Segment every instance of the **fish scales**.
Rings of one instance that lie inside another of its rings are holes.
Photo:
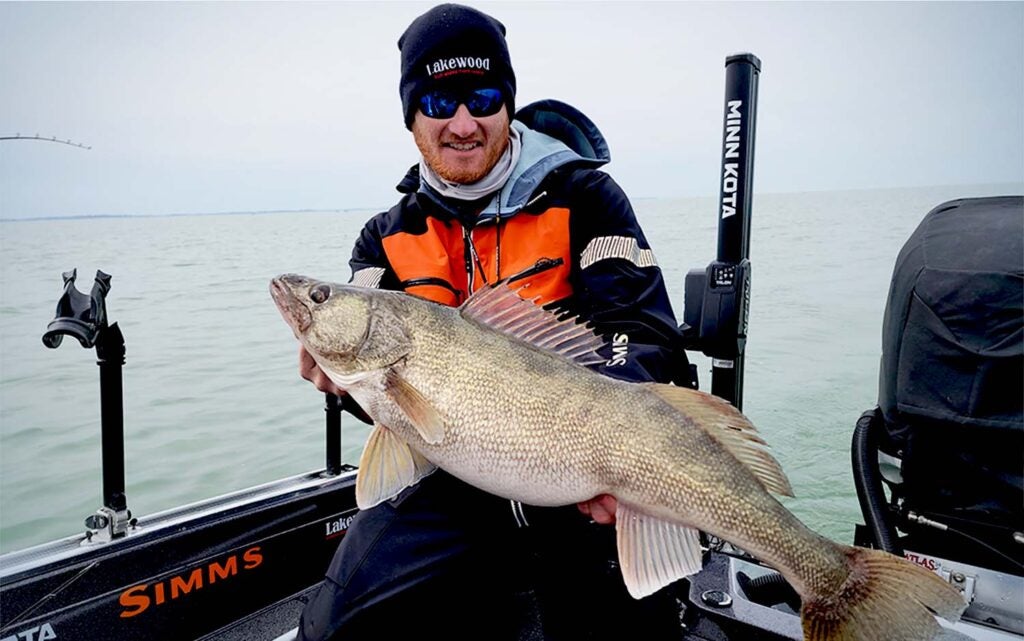
[[[441,443],[429,445],[408,425],[402,434],[440,465],[465,471],[453,473],[498,495],[528,500],[539,505],[560,505],[584,500],[599,492],[597,468],[601,463],[598,433],[592,429],[594,413],[601,410],[602,386],[588,385],[576,390],[576,399],[567,398],[564,389],[542,383],[561,373],[567,362],[490,333],[483,333],[459,318],[456,310],[438,306],[425,310],[437,320],[416,319],[423,331],[417,332],[401,371],[411,384],[435,401],[452,423],[473,427],[463,430],[449,430]],[[462,390],[479,389],[482,394],[466,395]],[[451,346],[438,351],[437,345]]]
[[[452,472],[499,495],[522,500],[523,494],[509,484],[509,479],[522,479],[534,487],[540,479],[552,488],[560,488],[554,505],[582,501],[600,493],[618,493],[675,516],[700,504],[709,507],[694,518],[714,518],[713,506],[721,499],[712,488],[743,483],[755,485],[755,478],[740,466],[708,468],[697,463],[708,456],[723,456],[722,447],[703,431],[680,429],[681,414],[638,386],[594,374],[559,357],[461,322],[453,309],[437,306],[423,310],[438,315],[438,322],[414,321],[425,330],[417,333],[402,371],[412,384],[445,408],[450,420],[468,429],[450,431],[443,442],[432,447],[409,427],[403,435],[429,455],[457,470],[463,462],[477,465],[483,474],[475,479],[460,471]],[[640,430],[638,416],[657,416]],[[572,379],[572,390],[550,382]],[[718,478],[703,479],[693,472],[703,471]],[[480,395],[466,395],[465,389],[480,389]],[[634,479],[650,480],[650,485],[635,485]],[[451,345],[450,350],[438,351],[436,345]],[[542,505],[538,496],[531,502]]]
[[[436,365],[421,379],[425,389],[437,382],[439,404],[452,408],[477,406],[479,411],[453,415],[454,421],[473,428],[458,432],[487,440],[476,449],[467,442],[466,459],[479,462],[482,476],[464,479],[498,495],[543,505],[548,504],[508,485],[508,478],[524,479],[531,486],[543,478],[553,487],[564,487],[554,504],[575,503],[605,492],[647,507],[651,513],[701,526],[705,531],[728,540],[781,569],[794,568],[788,574],[814,577],[817,585],[834,586],[843,579],[842,573],[813,572],[824,567],[838,567],[841,552],[801,524],[771,496],[758,490],[756,478],[744,467],[736,465],[706,466],[702,461],[729,456],[719,442],[700,429],[684,429],[694,421],[638,385],[593,374],[564,359],[494,333],[482,333],[469,323],[460,323],[450,308],[432,307],[445,321],[432,326],[441,328],[441,336],[427,331],[409,363],[424,361]],[[475,387],[483,391],[475,404],[457,391]],[[437,344],[450,344],[463,355],[448,353],[437,359]],[[549,383],[560,380],[574,380],[572,390]],[[445,365],[452,362],[474,366],[454,369]],[[505,437],[511,426],[516,432],[515,442]],[[588,489],[581,495],[568,492],[582,486]],[[488,483],[489,478],[503,479],[500,483]]]
[[[959,593],[932,573],[887,553],[841,545],[810,531],[768,491],[789,494],[789,483],[748,420],[725,402],[703,393],[669,386],[620,382],[586,369],[588,339],[568,321],[534,307],[503,285],[477,294],[458,310],[402,294],[320,282],[303,276],[284,275],[271,282],[272,295],[295,334],[324,371],[355,398],[377,423],[361,458],[356,493],[363,509],[387,499],[438,467],[493,494],[535,505],[565,505],[607,494],[615,496],[620,562],[629,592],[639,598],[700,569],[700,551],[694,528],[709,532],[744,549],[780,571],[801,596],[805,640],[851,639],[855,641],[931,639],[940,631],[932,612],[954,621],[966,605]],[[555,338],[542,349],[529,342],[563,335],[569,337],[559,353]]]

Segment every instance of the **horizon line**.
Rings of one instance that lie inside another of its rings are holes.
[[[248,211],[244,210],[201,212],[139,213],[63,214],[46,215],[15,218],[0,217],[0,222],[22,222],[56,220],[118,218],[139,218],[148,217],[152,218],[218,216],[263,215],[290,213],[341,213],[379,211],[386,211],[390,206],[366,206],[362,207],[274,209]],[[767,191],[759,192],[755,189],[755,195],[778,195],[811,193],[877,191],[908,189],[921,189],[955,187],[1009,186],[1018,187],[1024,193],[1024,182],[1017,181],[1001,182],[913,185],[865,188],[812,189],[801,191]],[[668,196],[642,196],[631,198],[631,201],[666,199],[712,198],[719,194],[691,194]]]
[[[94,219],[111,218],[156,218],[179,217],[226,216],[255,215],[262,215],[292,213],[344,213],[370,211],[379,210],[372,207],[349,207],[347,208],[314,208],[257,210],[250,211],[242,210],[230,211],[196,212],[147,213],[62,214],[35,216],[19,218],[0,217],[0,222],[45,221],[50,220]]]

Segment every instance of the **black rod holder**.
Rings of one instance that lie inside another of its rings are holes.
[[[334,394],[326,393],[325,398],[326,426],[326,453],[325,474],[329,476],[336,476],[342,471],[341,451],[341,415],[343,407],[343,399]]]
[[[127,509],[125,490],[125,472],[122,367],[125,361],[125,343],[120,329],[115,322],[101,331],[96,344],[97,362],[100,369],[102,460],[103,476],[103,497],[105,506],[116,511],[122,511]]]
[[[55,316],[41,338],[45,346],[54,349],[61,345],[64,336],[73,336],[86,350],[95,347],[100,370],[102,475],[103,507],[85,520],[87,526],[105,540],[122,536],[132,521],[125,494],[124,433],[122,367],[125,361],[125,344],[123,335],[117,324],[108,325],[105,298],[110,289],[111,276],[101,271],[97,271],[91,293],[87,296],[75,288],[77,269],[63,273],[64,292],[57,304]]]
[[[712,378],[711,393],[724,398],[742,410],[744,355],[748,321],[750,290],[750,228],[758,86],[762,62],[754,55],[746,52],[727,57],[722,154],[717,260],[707,268],[707,286],[721,301],[717,347],[707,354],[712,357]]]

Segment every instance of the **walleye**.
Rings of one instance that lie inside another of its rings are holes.
[[[771,495],[792,495],[789,482],[751,423],[727,402],[705,393],[669,385],[619,382],[584,367],[603,360],[596,351],[603,343],[587,326],[545,311],[503,284],[484,287],[459,308],[446,307],[402,293],[328,283],[289,273],[271,281],[271,294],[296,336],[333,382],[346,389],[376,422],[361,457],[356,487],[357,502],[363,510],[390,498],[439,467],[489,493],[539,506],[568,505],[607,493],[617,498],[617,547],[623,577],[630,594],[638,599],[702,568],[698,529],[733,543],[780,571],[802,598],[801,615],[805,640],[914,641],[933,638],[941,630],[932,613],[955,621],[967,604],[957,591],[929,570],[884,552],[841,545],[810,531]]]

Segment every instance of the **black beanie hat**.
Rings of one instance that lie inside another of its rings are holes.
[[[401,68],[400,91],[406,127],[411,128],[420,97],[429,91],[442,87],[465,88],[495,87],[502,90],[510,119],[514,113],[514,100],[516,83],[506,43],[504,25],[495,19],[473,8],[455,4],[442,4],[428,11],[414,20],[399,39],[398,46],[401,53]]]

